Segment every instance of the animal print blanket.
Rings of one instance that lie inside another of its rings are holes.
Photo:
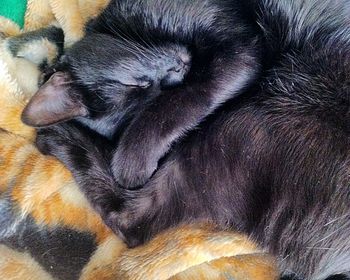
[[[33,0],[28,2],[28,8],[25,19],[25,27],[22,31],[12,22],[4,18],[0,18],[0,182],[0,279],[10,280],[43,279],[100,279],[104,280],[115,279],[247,279],[276,279],[277,275],[273,260],[246,237],[236,233],[219,231],[210,225],[189,225],[171,229],[161,234],[144,246],[129,250],[102,222],[99,216],[93,211],[73,180],[68,170],[53,158],[42,155],[34,147],[35,131],[20,122],[21,111],[28,100],[36,91],[41,69],[45,64],[51,64],[62,51],[64,36],[66,47],[83,36],[83,23],[100,11],[107,1]],[[57,19],[54,25],[49,25]]]

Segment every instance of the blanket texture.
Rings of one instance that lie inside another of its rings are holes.
[[[39,67],[44,63],[51,64],[63,50],[63,34],[70,44],[79,39],[83,34],[83,23],[100,12],[106,1],[37,1],[33,0],[28,2],[23,31],[9,19],[1,18],[0,23],[0,31],[3,36],[0,42],[0,231],[0,278],[8,280],[17,279],[62,279],[66,280],[73,279],[205,279],[270,280],[278,277],[274,259],[257,247],[248,237],[232,232],[219,231],[214,226],[205,224],[183,225],[160,234],[149,243],[134,249],[127,249],[123,242],[104,225],[98,215],[93,211],[75,183],[69,171],[53,158],[41,155],[34,147],[35,131],[20,122],[21,111],[32,95],[36,92],[40,73]],[[49,25],[56,20],[61,24],[64,34],[59,27]],[[71,5],[77,9],[66,9]],[[54,11],[48,7],[55,7]]]

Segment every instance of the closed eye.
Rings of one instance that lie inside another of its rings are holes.
[[[131,84],[119,83],[121,84],[128,87],[141,88],[146,89],[152,86],[152,82],[148,81],[146,82],[144,82],[136,84]]]
[[[141,88],[146,89],[152,86],[152,82],[150,81],[141,81],[138,83],[125,83],[115,80],[108,80],[105,82],[111,84],[115,83],[119,84],[123,86],[128,87]]]
[[[151,87],[152,86],[152,82],[150,81],[145,81],[141,82],[138,86],[145,89]]]

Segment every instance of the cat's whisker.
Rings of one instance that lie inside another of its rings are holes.
[[[349,223],[345,223],[340,226],[339,226],[333,231],[321,239],[314,243],[316,244],[320,243],[333,236],[343,229],[349,227]]]
[[[328,250],[326,251],[331,250],[336,250],[335,248],[329,247],[318,247],[312,246],[309,246],[305,247],[306,249],[317,250]]]
[[[323,226],[326,227],[340,220],[345,219],[350,217],[350,214],[348,213],[346,214],[345,214],[330,221]]]

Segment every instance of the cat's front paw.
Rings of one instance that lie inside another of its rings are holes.
[[[113,174],[117,182],[123,187],[127,189],[134,189],[143,186],[150,178],[157,168],[158,162],[158,157],[154,156],[147,156],[140,152],[136,150],[130,151],[122,149],[117,149],[117,150],[113,157],[112,164]]]
[[[102,218],[106,225],[126,243],[129,248],[133,248],[143,244],[151,238],[153,234],[151,234],[149,225],[151,223],[144,222],[149,218],[153,204],[153,198],[145,195],[141,195],[141,197],[132,200],[124,204],[123,205],[122,209],[117,210],[113,210],[109,212],[101,214]],[[144,202],[145,209],[140,209],[141,201]],[[130,192],[129,195],[134,196]]]
[[[134,248],[144,243],[144,238],[142,234],[137,234],[137,231],[133,230],[133,222],[132,215],[127,212],[121,212],[113,211],[108,214],[104,219],[105,224],[130,248]]]

